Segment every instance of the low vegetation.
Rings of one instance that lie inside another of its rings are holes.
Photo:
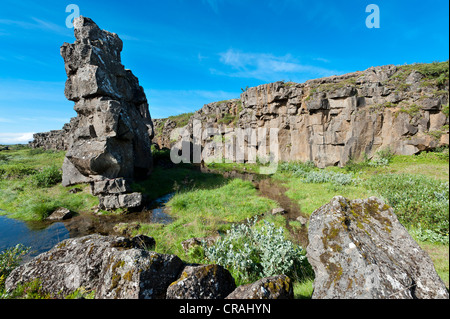
[[[145,234],[156,238],[156,252],[176,254],[188,262],[205,263],[218,263],[229,269],[239,285],[273,274],[286,273],[295,280],[294,289],[296,298],[310,298],[312,292],[313,274],[305,256],[305,247],[298,246],[292,236],[292,229],[302,228],[294,222],[286,223],[285,217],[263,214],[280,205],[276,202],[261,196],[253,183],[239,179],[225,178],[220,174],[205,174],[185,164],[166,166],[157,164],[150,179],[133,183],[133,190],[144,193],[151,201],[169,193],[175,194],[166,205],[166,211],[174,221],[167,224],[136,222],[127,230],[129,235]],[[309,162],[280,163],[277,173],[269,177],[286,188],[285,195],[300,205],[302,212],[308,215],[337,195],[353,199],[377,196],[393,207],[398,217],[411,234],[433,259],[438,273],[448,287],[449,273],[448,257],[449,233],[449,152],[447,148],[414,156],[396,156],[388,149],[382,150],[372,159],[351,160],[344,168],[334,167],[319,169]],[[0,209],[7,211],[10,217],[26,220],[42,220],[54,209],[63,206],[77,212],[86,211],[98,204],[98,199],[91,195],[86,185],[76,185],[84,191],[72,195],[60,185],[62,164],[64,152],[44,151],[18,147],[0,153]],[[0,260],[0,293],[5,298],[36,298],[40,296],[38,282],[19,289],[16,295],[5,295],[1,289],[7,275],[26,251],[25,247],[19,246],[1,254]],[[218,172],[235,171],[246,173],[259,173],[259,164],[212,163],[208,166]],[[198,246],[185,253],[180,242],[195,237],[200,238],[219,235],[221,239],[211,246]],[[156,163],[162,163],[168,160],[168,151],[157,151],[155,155]],[[80,290],[71,296],[93,297]]]
[[[0,161],[0,202],[0,208],[4,211],[8,212],[9,217],[25,220],[43,220],[59,207],[65,207],[75,212],[86,211],[90,210],[93,206],[98,205],[98,199],[90,194],[88,185],[75,185],[83,191],[76,194],[70,194],[68,189],[60,185],[62,173],[61,169],[64,158],[64,152],[36,150],[20,147],[11,147],[10,151],[2,151],[2,157]]]

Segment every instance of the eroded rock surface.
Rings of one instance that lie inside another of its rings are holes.
[[[61,47],[61,54],[65,62],[65,68],[68,78],[66,83],[65,94],[68,99],[75,102],[75,110],[78,116],[71,120],[67,139],[68,149],[63,167],[63,185],[67,186],[79,183],[92,182],[105,179],[126,178],[133,178],[138,175],[142,177],[147,175],[152,167],[151,142],[153,128],[145,93],[138,80],[130,70],[125,69],[121,62],[122,41],[116,34],[101,30],[90,18],[80,17],[74,20],[76,42],[72,44],[66,43]]]
[[[279,129],[277,137],[279,161],[312,161],[319,167],[338,165],[343,166],[351,159],[362,159],[364,155],[373,158],[379,150],[390,149],[394,154],[411,155],[430,150],[443,145],[448,145],[448,119],[449,87],[448,78],[441,82],[436,80],[437,76],[425,76],[412,66],[402,66],[386,65],[343,75],[311,80],[304,83],[284,82],[276,82],[249,88],[237,99],[207,104],[193,115],[186,128],[190,134],[190,142],[201,145],[204,157],[223,158],[236,161],[237,143],[228,147],[224,141],[233,141],[237,139],[236,129],[266,129],[267,139],[267,155],[269,151],[269,133],[271,129]],[[159,120],[161,137],[153,141],[161,147],[170,148],[174,146],[181,149],[183,144],[169,137],[174,130],[173,138],[180,140],[182,136],[169,121]],[[260,145],[250,142],[250,136],[245,136],[239,147],[244,148],[244,159],[248,160],[249,149],[258,152]],[[195,140],[196,130],[193,124],[194,120],[201,122],[202,140]],[[209,134],[208,129],[216,129],[215,133]]]
[[[275,276],[268,277],[261,279],[254,283],[240,286],[233,291],[226,299],[294,299],[293,286],[290,278],[284,275],[279,275]]]
[[[311,215],[309,229],[309,244],[307,248],[307,257],[315,272],[314,290],[313,299],[355,299],[359,298],[370,299],[427,299],[450,298],[444,284],[436,272],[432,261],[428,255],[423,251],[397,219],[393,209],[380,200],[374,197],[364,200],[348,200],[340,196],[332,198],[331,202],[318,209]]]
[[[156,253],[146,250],[155,244],[151,237],[141,236],[130,238],[111,236],[90,235],[85,237],[65,240],[49,251],[38,256],[29,262],[18,267],[9,275],[6,281],[6,289],[11,292],[17,285],[39,279],[44,293],[48,293],[56,297],[62,298],[67,295],[82,287],[88,291],[96,291],[95,299],[156,299],[165,298],[168,286],[177,279],[180,272],[183,268],[183,263],[177,256]]]
[[[214,264],[210,265],[186,266],[182,272],[180,278],[171,284],[167,290],[167,299],[223,299],[233,291],[236,287],[235,282],[229,271],[218,265]]]

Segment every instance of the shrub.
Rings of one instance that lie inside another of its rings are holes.
[[[438,181],[425,176],[404,174],[397,175],[387,174],[380,174],[372,177],[364,183],[368,188],[377,191],[394,209],[396,214],[403,225],[410,228],[415,228],[419,227],[424,230],[448,237],[449,227],[449,182]]]
[[[294,279],[298,280],[305,277],[310,274],[310,267],[306,259],[304,250],[299,246],[285,239],[283,228],[275,228],[274,224],[264,221],[264,225],[258,229],[256,226],[256,219],[248,220],[248,224],[236,224],[228,231],[226,236],[210,247],[204,247],[205,251],[205,255],[209,260],[225,267],[231,272],[239,284],[244,284],[249,282],[253,282],[261,278],[275,275],[284,274]]]
[[[32,176],[32,183],[38,187],[50,187],[57,184],[62,181],[62,173],[60,169],[60,168],[55,165],[47,167],[46,167],[41,171]]]
[[[0,165],[0,179],[19,179],[29,175],[32,175],[36,173],[36,170],[30,167],[23,164],[17,163],[19,164],[12,164]]]
[[[23,256],[29,252],[30,248],[25,246],[21,244],[19,244],[14,247],[7,249],[0,253],[0,291],[2,288],[2,286],[8,275],[17,267],[18,267]]]

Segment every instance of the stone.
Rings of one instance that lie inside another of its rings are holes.
[[[191,238],[180,243],[182,244],[183,249],[186,253],[190,250],[197,246],[202,246],[204,243],[208,247],[212,246],[220,237],[219,233],[218,235],[199,238]]]
[[[5,287],[7,291],[11,291],[19,285],[40,278],[43,293],[47,293],[56,298],[62,298],[78,289],[82,288],[88,291],[95,291],[95,299],[158,299],[165,298],[168,286],[178,278],[179,273],[183,268],[183,262],[175,255],[160,254],[146,250],[149,244],[155,241],[151,238],[140,237],[131,238],[112,236],[90,235],[84,237],[64,240],[49,251],[38,256],[13,270],[6,280]]]
[[[267,299],[293,299],[294,297],[292,281],[288,276],[284,275],[276,275],[278,276],[267,277],[259,280],[254,283],[240,286],[234,290],[231,294],[226,297],[226,299],[260,299],[258,300]]]
[[[46,219],[46,220],[53,221],[60,221],[64,220],[69,219],[72,217],[72,213],[69,209],[61,207],[60,207],[49,215]]]
[[[280,207],[276,208],[275,208],[271,210],[271,214],[274,215],[283,215],[287,213],[285,209]]]
[[[72,194],[76,194],[83,191],[81,188],[73,188],[69,190],[69,193]]]
[[[298,216],[300,217],[297,217],[296,221],[300,222],[304,227],[308,222],[308,219],[302,216]]]
[[[374,197],[363,200],[349,200],[341,196],[333,197],[331,202],[319,208],[311,215],[308,233],[309,243],[307,250],[307,257],[314,270],[315,275],[313,299],[429,299],[450,298],[446,287],[436,272],[432,261],[428,255],[424,252],[398,220],[392,208],[387,205],[382,201]]]
[[[226,269],[221,266],[213,264],[214,265],[186,266],[182,272],[180,278],[171,284],[167,290],[167,299],[223,299],[231,293],[236,287],[234,280],[230,273]]]
[[[100,29],[91,19],[81,16],[74,20],[74,31],[76,40],[74,44],[65,43],[61,48],[61,54],[64,59],[67,77],[65,94],[68,99],[75,102],[74,108],[78,116],[71,120],[67,141],[67,152],[63,167],[63,185],[67,186],[79,183],[94,182],[100,175],[107,179],[143,177],[148,175],[152,168],[151,141],[153,134],[153,126],[145,93],[138,80],[130,70],[126,70],[121,62],[122,41],[117,35]]]
[[[135,193],[126,194],[122,194],[116,195],[118,194],[108,195],[98,195],[99,201],[99,208],[105,210],[114,210],[120,208],[138,208],[142,206],[144,202],[143,199],[143,195],[140,193],[135,192]]]
[[[131,189],[128,182],[123,178],[115,178],[117,179],[112,179],[96,181],[91,184],[91,191],[94,196],[109,194],[122,194],[126,193],[131,192]]]

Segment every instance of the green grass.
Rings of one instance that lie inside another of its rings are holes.
[[[204,174],[188,165],[181,164],[171,168],[165,168],[157,166],[152,173],[151,178],[143,181],[133,183],[132,186],[133,191],[141,192],[147,196],[149,200],[153,200],[170,193],[195,189],[208,189],[217,187],[224,184],[226,180],[222,175],[216,174]]]
[[[32,150],[28,148],[19,148],[8,151],[3,151],[2,154],[7,156],[7,160],[0,161],[0,209],[6,211],[9,217],[28,221],[39,220],[43,220],[56,209],[59,207],[65,207],[75,212],[86,211],[98,204],[98,199],[90,194],[90,190],[88,185],[78,185],[74,186],[82,189],[82,192],[75,194],[69,194],[69,189],[60,185],[61,177],[61,173],[60,168],[64,160],[65,152],[60,152],[36,150]]]
[[[166,205],[169,209],[171,217],[175,219],[173,223],[167,225],[155,224],[141,224],[139,229],[135,233],[140,233],[153,236],[156,241],[156,251],[163,253],[177,254],[186,258],[181,246],[182,241],[195,237],[204,237],[217,234],[217,231],[224,232],[231,227],[231,223],[240,222],[246,219],[268,211],[278,205],[275,202],[259,196],[252,183],[243,181],[238,179],[232,180],[224,180],[223,185],[213,188],[195,188],[188,190],[179,191]]]

